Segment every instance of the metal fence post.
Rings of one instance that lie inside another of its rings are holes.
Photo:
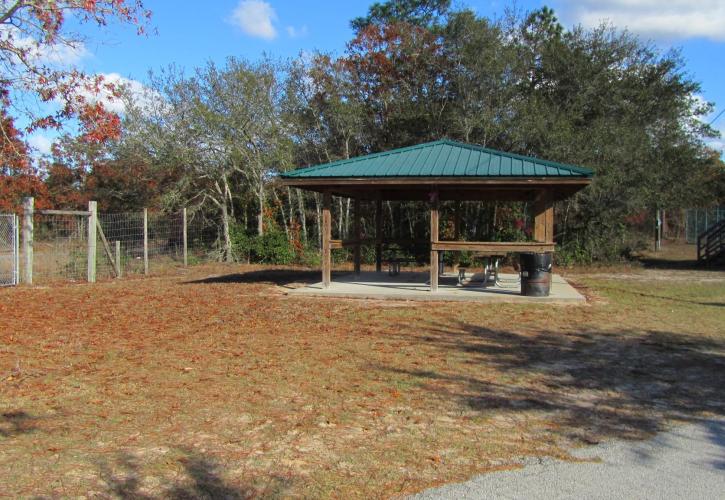
[[[115,242],[115,256],[116,278],[122,278],[121,259],[121,243],[118,239]]]
[[[97,241],[97,201],[89,201],[88,206],[89,213],[88,224],[88,256],[87,281],[90,283],[95,283],[96,279]]]
[[[143,248],[144,270],[144,274],[149,275],[148,247],[148,209],[144,207],[143,214]]]
[[[22,241],[24,260],[24,282],[31,285],[33,281],[33,224],[34,202],[34,198],[29,197],[24,199],[23,204],[23,241]]]
[[[187,220],[187,209],[188,208],[184,207],[182,212],[183,224],[183,262],[185,267],[188,266],[188,243]]]

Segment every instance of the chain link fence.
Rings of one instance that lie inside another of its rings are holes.
[[[686,212],[686,242],[693,244],[697,243],[698,236],[713,225],[725,219],[725,205],[719,207],[688,209]]]
[[[18,228],[17,217],[13,214],[0,214],[0,286],[9,286],[17,284],[18,280],[19,255],[18,248]]]

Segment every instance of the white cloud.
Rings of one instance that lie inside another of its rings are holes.
[[[286,30],[289,37],[292,38],[297,38],[306,36],[308,33],[308,29],[306,25],[297,28],[293,26],[287,26]]]
[[[102,77],[102,84],[97,92],[93,89],[80,87],[77,92],[77,95],[82,98],[84,102],[93,104],[94,103],[101,102],[106,110],[119,114],[124,114],[126,110],[126,99],[132,100],[135,105],[142,109],[151,109],[154,103],[163,98],[139,81],[124,77],[117,73],[103,73],[98,75]],[[103,85],[104,84],[110,84],[115,87],[123,89],[124,95],[120,97],[115,96],[113,92]]]
[[[36,132],[27,138],[27,142],[32,149],[37,153],[42,156],[48,156],[51,154],[51,150],[54,140],[51,138],[41,133]]]
[[[47,46],[38,51],[39,60],[51,64],[66,66],[71,66],[75,65],[90,54],[83,43],[78,42],[72,45],[59,45]]]
[[[90,53],[82,42],[62,43],[50,44],[42,43],[34,38],[28,36],[15,26],[2,26],[0,29],[0,42],[9,45],[14,46],[26,52],[25,56],[31,63],[55,66],[74,66],[82,60],[90,55]],[[14,64],[20,63],[19,59],[15,58],[13,61]]]
[[[720,0],[562,0],[561,9],[564,18],[587,27],[596,27],[603,21],[609,22],[619,28],[624,28],[647,37],[658,38],[681,39],[697,37],[706,38],[717,41],[725,41],[725,1]]]
[[[277,31],[273,24],[277,19],[277,15],[273,8],[269,3],[262,0],[242,0],[233,11],[231,17],[231,22],[242,30],[245,34],[269,40],[276,38]]]

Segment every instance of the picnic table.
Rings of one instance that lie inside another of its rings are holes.
[[[500,260],[507,255],[500,253],[477,252],[474,258],[477,257],[483,258],[484,264],[484,269],[483,286],[487,285],[492,275],[493,275],[494,283],[499,284],[499,278],[498,273]],[[467,267],[458,266],[458,282],[459,286],[463,286],[465,283],[465,275]]]

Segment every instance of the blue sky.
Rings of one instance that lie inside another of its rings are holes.
[[[146,7],[153,11],[152,26],[158,33],[138,37],[132,28],[112,24],[102,29],[88,29],[88,42],[73,62],[90,73],[100,73],[143,82],[149,69],[156,69],[173,63],[187,69],[202,65],[208,60],[221,61],[228,56],[240,56],[255,60],[265,52],[274,57],[294,57],[302,51],[320,50],[341,53],[350,37],[349,19],[365,14],[372,0],[215,0],[202,3],[167,0],[145,0]],[[605,18],[620,28],[627,28],[664,49],[680,46],[690,74],[702,84],[702,97],[717,104],[712,118],[725,107],[725,0],[557,0],[545,2],[531,0],[519,1],[516,6],[526,11],[546,4],[554,8],[561,21],[569,28],[577,22],[590,27]],[[483,16],[500,16],[508,2],[502,1],[470,0],[454,1],[454,5],[470,7]],[[38,133],[30,141],[40,149],[47,147],[50,137]],[[725,114],[713,125],[725,132]],[[722,150],[725,141],[721,139],[712,144]]]

